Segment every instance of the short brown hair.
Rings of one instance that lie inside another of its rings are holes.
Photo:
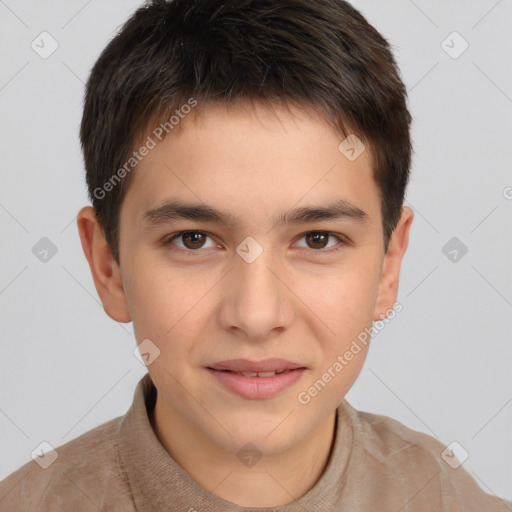
[[[387,251],[389,239],[399,220],[408,181],[412,149],[409,130],[411,119],[406,102],[406,91],[388,42],[348,2],[341,0],[149,0],[133,14],[104,49],[92,70],[87,83],[80,136],[84,157],[89,195],[114,257],[119,264],[119,210],[133,173],[122,172],[118,184],[112,182],[112,177],[126,162],[151,121],[168,119],[170,112],[194,98],[199,105],[214,102],[234,103],[243,100],[256,100],[272,105],[293,103],[322,114],[340,135],[353,133],[370,147],[373,175],[380,192],[384,246]]]

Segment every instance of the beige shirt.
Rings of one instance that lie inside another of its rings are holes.
[[[156,389],[148,373],[137,384],[132,405],[125,415],[104,423],[56,449],[58,457],[46,470],[32,460],[0,482],[0,512],[30,511],[115,512],[163,512],[290,511],[407,512],[448,511],[503,512],[512,511],[512,503],[485,493],[462,466],[454,469],[440,456],[445,447],[432,437],[412,430],[388,417],[357,411],[345,400],[338,406],[334,446],[324,472],[313,488],[294,502],[274,508],[244,508],[220,498],[201,486],[175,462],[159,442],[152,429],[148,416],[155,403]]]

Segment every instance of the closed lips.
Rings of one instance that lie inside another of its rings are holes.
[[[271,377],[277,374],[280,374],[286,371],[290,371],[291,370],[286,370],[282,369],[284,370],[269,371],[263,372],[242,372],[227,370],[218,370],[216,371],[221,371],[242,375],[245,377]],[[214,370],[216,370],[213,368],[209,368]]]
[[[306,369],[304,365],[296,361],[292,361],[282,358],[272,357],[257,361],[248,359],[235,359],[219,361],[212,364],[208,364],[207,368],[211,370],[228,372],[249,377],[272,377],[287,372]]]
[[[273,357],[265,359],[256,360],[246,359],[230,359],[208,364],[206,368],[217,382],[230,392],[249,400],[258,400],[269,399],[276,396],[287,388],[291,387],[300,379],[307,368],[300,363],[282,358]]]

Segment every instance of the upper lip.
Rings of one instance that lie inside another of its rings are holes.
[[[227,370],[235,372],[266,372],[284,370],[292,370],[306,367],[299,363],[280,358],[269,358],[258,361],[253,361],[246,359],[236,359],[219,361],[206,367],[217,370]]]

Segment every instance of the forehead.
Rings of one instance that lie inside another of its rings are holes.
[[[274,223],[290,209],[308,205],[345,202],[345,206],[366,213],[368,218],[378,216],[380,207],[378,190],[373,179],[369,151],[364,151],[355,159],[348,158],[343,143],[345,136],[340,136],[321,115],[292,106],[273,108],[258,104],[233,106],[209,104],[199,114],[189,109],[172,121],[179,124],[179,130],[171,129],[160,141],[153,131],[147,133],[153,147],[137,165],[124,202],[133,222],[143,221],[145,212],[159,207],[172,197],[188,204],[206,203],[227,214],[234,223],[241,216],[266,216]]]

